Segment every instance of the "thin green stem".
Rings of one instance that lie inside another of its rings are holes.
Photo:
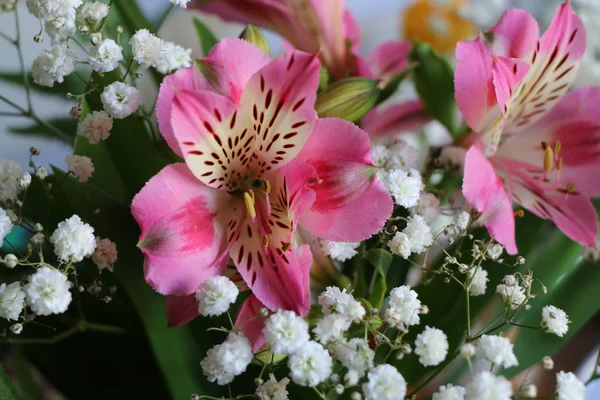
[[[313,387],[313,389],[321,399],[326,400],[327,400],[323,393],[322,393],[315,387]]]
[[[14,11],[16,28],[16,38],[15,42],[17,49],[19,60],[23,78],[23,82],[26,90],[27,102],[29,111],[32,112],[33,109],[31,93],[31,89],[24,60],[23,54],[21,46],[21,33],[19,16],[18,11],[19,7],[15,7]]]
[[[10,43],[14,45],[16,45],[15,40],[4,33],[0,31],[0,37],[3,38]]]
[[[440,365],[432,375],[431,375],[409,395],[405,398],[410,398],[416,395],[430,383],[449,365],[460,355],[460,350],[457,350],[451,357],[447,358],[445,362]]]
[[[466,298],[466,302],[467,322],[467,334],[470,339],[471,335],[471,324],[470,303],[470,283],[465,290]]]

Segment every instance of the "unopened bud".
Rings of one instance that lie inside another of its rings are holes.
[[[262,307],[261,309],[260,307],[260,312],[261,316],[265,316],[264,317],[268,316],[269,313],[267,308],[266,307]]]
[[[270,49],[268,42],[261,30],[256,27],[252,25],[248,25],[240,35],[239,38],[247,41],[253,44],[260,49],[266,54],[269,55]]]
[[[78,29],[80,34],[84,36],[88,34],[89,32],[89,28],[85,25],[80,25]]]
[[[532,384],[527,384],[522,388],[521,392],[521,396],[525,398],[536,398],[537,396],[538,391],[537,386],[536,386]]]
[[[19,323],[17,323],[10,326],[10,329],[13,334],[18,335],[23,331],[23,325]]]
[[[380,92],[377,81],[364,78],[354,77],[340,80],[327,87],[317,98],[315,108],[319,117],[335,117],[354,122],[358,121],[374,107]]]
[[[420,309],[419,307],[419,314],[427,314],[429,313],[429,309],[428,306],[424,305],[421,305]]]
[[[541,363],[544,369],[551,370],[554,368],[554,362],[552,358],[548,356],[546,356],[542,358]]]
[[[264,382],[264,380],[260,378],[255,378],[254,381],[255,385],[258,386],[262,385]]]
[[[410,345],[408,343],[404,343],[401,347],[401,349],[402,353],[406,354],[410,354],[412,353],[412,349]]]
[[[32,179],[30,174],[26,172],[22,174],[17,178],[17,182],[20,188],[23,189],[27,189],[31,183],[31,181]]]
[[[36,34],[33,38],[34,42],[39,43],[43,42],[43,38],[40,34]]]
[[[40,154],[40,150],[35,147],[31,146],[29,150],[30,150],[30,154],[36,156]]]
[[[77,119],[78,119],[81,117],[82,111],[80,107],[79,106],[75,106],[70,109],[69,114],[72,118]]]
[[[7,268],[12,269],[17,266],[18,262],[18,258],[13,254],[7,254],[4,258],[3,262]]]
[[[353,392],[351,395],[351,400],[362,400],[362,394],[361,396],[360,392]]]
[[[350,369],[346,374],[344,377],[344,381],[347,387],[348,386],[354,386],[358,384],[359,379],[359,375],[357,371],[352,369]]]
[[[335,393],[339,395],[343,394],[343,393],[345,389],[343,385],[339,384],[337,385],[336,385],[334,389]]]
[[[475,355],[476,349],[474,345],[470,343],[466,343],[461,347],[460,351],[461,355],[466,358],[469,358]]]
[[[122,34],[124,30],[123,31],[123,27],[119,25],[117,28],[117,32],[118,34]]]
[[[503,280],[503,283],[507,286],[513,286],[517,284],[517,280],[515,276],[513,275],[506,275]]]
[[[99,32],[97,32],[90,35],[90,42],[95,46],[99,44],[102,40],[102,34]]]

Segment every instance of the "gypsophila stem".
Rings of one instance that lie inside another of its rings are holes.
[[[449,365],[460,355],[460,350],[457,350],[452,356],[448,358],[439,366],[435,372],[420,385],[410,394],[405,397],[410,398],[417,394],[431,382]]]

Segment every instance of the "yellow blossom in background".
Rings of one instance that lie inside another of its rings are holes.
[[[473,36],[478,31],[473,23],[460,15],[459,10],[464,4],[464,0],[448,0],[444,1],[434,0],[418,0],[405,10],[403,17],[403,37],[408,40],[428,43],[439,52],[445,53],[452,52],[455,48],[458,41],[465,40]]]

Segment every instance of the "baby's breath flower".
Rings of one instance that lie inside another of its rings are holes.
[[[354,298],[351,294],[347,293],[345,289],[342,291],[336,287],[327,287],[325,291],[319,296],[318,301],[322,308],[323,314],[327,315],[336,312],[345,316],[349,319],[355,322],[358,322],[362,320],[366,314],[366,311],[362,305],[357,301]]]
[[[416,292],[410,289],[410,287],[405,285],[392,289],[389,299],[389,306],[385,314],[387,322],[394,327],[400,327],[400,325],[410,326],[419,324],[420,320],[419,315],[419,310],[421,306],[421,303]]]
[[[95,169],[91,159],[87,156],[71,155],[66,158],[67,165],[70,172],[74,174],[77,179],[81,182],[87,182],[92,175]]]
[[[496,243],[488,247],[488,248],[486,252],[488,257],[489,257],[494,260],[498,260],[502,254],[504,249],[502,245]]]
[[[0,286],[0,317],[9,320],[18,320],[25,304],[25,293],[22,289],[19,281],[10,284],[2,283]]]
[[[393,254],[399,255],[405,259],[408,259],[412,253],[413,246],[408,237],[404,232],[396,232],[394,236],[387,244]]]
[[[191,49],[187,49],[172,42],[162,41],[161,50],[153,65],[160,73],[166,74],[181,68],[186,68],[191,66]]]
[[[544,328],[546,332],[554,334],[562,338],[568,331],[568,325],[570,321],[567,314],[562,310],[554,306],[550,305],[551,306],[545,306],[542,310],[542,315],[541,324],[542,328]]]
[[[270,316],[266,321],[263,330],[265,340],[271,347],[273,352],[279,354],[284,354],[288,355],[296,352],[308,342],[310,338],[308,330],[308,325],[304,319],[291,311],[279,310]]]
[[[577,376],[571,372],[560,371],[560,372],[556,374],[557,385],[556,388],[556,392],[558,396],[558,400],[585,400],[585,386],[583,382],[577,378]]]
[[[113,71],[114,69],[118,67],[119,63],[123,58],[122,48],[112,39],[106,39],[95,47],[95,50],[89,60],[90,66],[94,71],[107,72]]]
[[[7,254],[2,261],[7,268],[12,269],[16,267],[18,263],[18,258],[13,254]]]
[[[476,341],[476,348],[478,357],[484,358],[496,365],[501,365],[505,368],[513,367],[518,365],[518,362],[513,352],[513,345],[508,338],[494,335],[483,335]]]
[[[273,374],[270,374],[269,379],[258,387],[256,390],[256,394],[260,400],[288,400],[288,395],[287,386],[290,381],[288,378],[284,378],[278,382]]]
[[[204,374],[210,382],[217,382],[218,385],[224,385],[233,381],[234,377],[244,372],[252,360],[253,356],[251,344],[245,336],[241,333],[230,333],[225,341],[221,344],[215,346],[208,350],[206,357],[202,360],[201,365]]]
[[[415,354],[419,355],[419,362],[425,366],[434,366],[440,364],[447,356],[449,344],[448,343],[447,337],[444,332],[438,329],[426,326],[425,330],[416,337],[415,344]]]
[[[511,286],[507,286],[506,284],[499,284],[496,288],[496,292],[502,296],[503,302],[511,307],[511,309],[516,309],[520,307],[527,299],[524,288],[520,287],[517,283]]]
[[[0,160],[0,202],[13,202],[17,200],[19,195],[22,191],[18,184],[17,179],[23,172],[22,168],[16,163],[10,160]]]
[[[467,211],[463,211],[457,216],[456,221],[456,225],[461,231],[465,231],[467,229],[470,219],[470,215]]]
[[[54,245],[54,252],[62,262],[80,262],[84,258],[92,255],[96,248],[96,241],[93,233],[95,229],[82,221],[79,216],[74,215],[70,218],[60,223],[50,238],[50,242]]]
[[[325,316],[320,320],[318,322],[316,326],[313,330],[316,338],[320,343],[325,344],[333,340],[340,339],[349,328],[352,322],[345,315],[334,313]]]
[[[554,363],[553,359],[549,356],[544,356],[541,361],[542,367],[545,369],[550,370],[554,369]]]
[[[368,382],[363,384],[363,390],[366,400],[392,400],[403,399],[406,394],[406,390],[407,388],[405,379],[392,365],[386,364],[382,364],[370,370],[368,374]]]
[[[143,68],[148,68],[154,64],[159,56],[161,51],[162,43],[161,39],[160,39],[145,29],[140,29],[134,34],[129,42],[132,47],[133,55],[134,60],[138,62]]]
[[[440,201],[434,194],[430,193],[423,193],[421,196],[415,209],[415,213],[422,216],[425,221],[429,222],[438,216],[439,212]]]
[[[475,375],[471,383],[466,388],[466,400],[480,400],[484,399],[489,400],[510,400],[513,394],[512,385],[507,379],[501,376],[496,376],[487,371],[482,371]]]
[[[349,387],[357,385],[361,376],[360,375],[356,370],[351,369],[345,374],[344,378],[344,382],[347,387]]]
[[[433,394],[432,400],[463,400],[465,396],[466,392],[465,388],[449,384],[447,385],[440,386],[437,392]]]
[[[4,239],[9,235],[13,228],[13,224],[7,212],[7,211],[2,208],[0,208],[0,248],[2,248]]]
[[[433,242],[433,237],[430,228],[420,214],[409,218],[406,228],[402,231],[407,235],[412,247],[412,252],[419,254],[423,253],[427,247],[431,246]]]
[[[82,122],[79,128],[79,134],[89,139],[91,144],[98,144],[100,140],[106,140],[110,135],[113,125],[113,119],[106,111],[94,111],[88,114]]]
[[[25,172],[18,177],[17,182],[19,186],[22,190],[26,189],[30,186],[31,182],[32,179],[30,174],[26,172]]]
[[[463,344],[460,350],[461,355],[466,358],[470,358],[476,354],[476,348],[473,344],[469,343],[464,343],[466,344]]]
[[[48,50],[43,51],[41,55],[34,60],[32,68],[34,82],[42,86],[53,87],[55,82],[61,83],[64,81],[64,77],[70,75],[75,69],[76,54],[70,50],[66,44],[59,44]]]
[[[488,280],[488,273],[481,267],[477,267],[470,269],[468,275],[471,280],[469,288],[471,292],[469,292],[471,296],[477,296],[485,294],[487,284]]]
[[[313,387],[326,380],[331,375],[333,363],[331,357],[325,348],[320,344],[313,341],[307,341],[298,351],[291,355],[288,361],[288,366],[290,370],[290,378],[297,384],[303,386]]]
[[[401,169],[395,169],[384,175],[383,181],[394,198],[397,205],[407,208],[411,208],[417,205],[423,189],[423,185],[420,173],[416,170],[412,169],[408,172]]]
[[[104,108],[113,118],[122,119],[127,117],[133,113],[138,109],[140,101],[140,92],[134,87],[118,81],[105,87],[104,91],[101,95],[101,99]]]
[[[102,239],[99,237],[95,237],[96,245],[96,249],[92,255],[92,260],[101,271],[105,269],[110,270],[108,271],[113,272],[115,262],[117,261],[118,255],[116,244],[108,239]]]
[[[208,279],[201,284],[199,289],[196,293],[196,298],[198,301],[198,309],[199,313],[205,316],[216,316],[225,313],[237,298],[239,291],[236,285],[228,278],[224,276],[216,276]]]
[[[341,341],[335,344],[333,352],[335,358],[341,362],[344,366],[350,370],[354,370],[358,375],[360,377],[364,376],[366,371],[373,367],[375,352],[370,347],[366,340],[359,338],[354,338],[348,341]]]
[[[89,23],[93,24],[103,19],[108,15],[109,11],[109,6],[99,1],[91,1],[85,3],[78,9],[79,15],[82,19]]]
[[[341,242],[337,242],[325,240],[321,240],[321,247],[324,253],[333,259],[343,262],[349,260],[359,253],[355,250],[360,246],[360,242],[356,243]]]
[[[64,313],[67,309],[72,299],[70,291],[72,284],[68,280],[67,276],[57,270],[46,267],[40,267],[34,274],[29,277],[29,282],[25,285],[26,301],[31,310],[41,316]]]

